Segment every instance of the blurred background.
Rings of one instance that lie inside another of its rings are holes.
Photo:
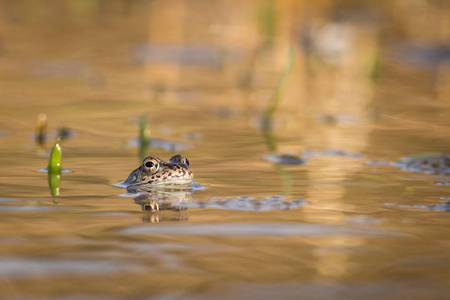
[[[390,162],[420,152],[450,152],[450,1],[431,0],[350,1],[263,0],[238,1],[232,0],[0,0],[0,299],[107,299],[118,298],[155,299],[298,299],[299,295],[312,299],[446,299],[450,279],[448,210],[448,177],[406,172],[387,165],[371,166],[366,161]],[[139,200],[119,196],[126,191],[111,185],[125,179],[146,154],[167,159],[179,152],[189,157],[196,182],[208,188],[191,195],[179,194],[174,197],[196,205],[183,212],[142,212]],[[51,197],[46,175],[36,171],[47,166],[48,155],[58,136],[62,137],[63,167],[73,172],[62,175],[60,197]],[[274,201],[305,201],[301,207],[286,211],[270,205],[257,212],[237,207],[203,209],[196,207],[221,199],[261,200],[269,197]],[[142,129],[149,134],[142,148]]]

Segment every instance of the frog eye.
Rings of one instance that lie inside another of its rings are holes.
[[[149,157],[143,161],[143,165],[142,166],[145,172],[150,173],[155,173],[158,171],[159,167],[159,163],[157,159],[153,157]]]

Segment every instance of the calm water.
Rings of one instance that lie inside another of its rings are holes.
[[[444,203],[450,200],[449,176],[406,172],[387,165],[369,165],[368,160],[394,161],[417,152],[450,152],[450,82],[449,5],[438,1],[385,1],[371,7],[355,1],[349,6],[328,0],[313,5],[307,1],[70,1],[0,1],[0,299],[300,299],[447,299],[450,291],[450,216]],[[135,199],[113,184],[124,180],[139,164],[137,143],[139,117],[147,114],[153,142],[147,153],[166,159],[179,152],[188,157],[197,182],[208,189],[188,193],[178,192],[156,193]],[[62,141],[63,167],[73,172],[63,174],[59,197],[51,197],[45,173],[36,172],[47,165],[48,154],[60,128],[69,128],[72,136]],[[271,120],[271,129],[261,130],[262,119],[280,80],[289,48],[294,48],[294,61]],[[182,210],[142,211],[147,196],[185,203]],[[39,113],[48,114],[48,139],[41,147],[33,139]],[[284,153],[305,159],[305,164],[284,165],[272,161]]]

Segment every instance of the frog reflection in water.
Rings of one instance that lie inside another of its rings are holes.
[[[145,196],[135,198],[135,202],[141,205],[143,210],[159,210],[161,204],[165,202],[169,203],[174,201],[181,202],[190,201],[192,194],[191,185],[193,181],[193,173],[189,167],[189,160],[181,154],[176,154],[167,162],[155,156],[150,156],[144,159],[140,167],[133,171],[124,182],[127,186],[127,191],[131,193],[142,192],[148,192]]]

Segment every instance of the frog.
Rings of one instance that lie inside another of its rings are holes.
[[[176,154],[169,159],[169,161],[165,161],[155,156],[149,156],[144,159],[139,167],[132,171],[124,182],[124,183],[128,190],[139,190],[148,187],[162,187],[167,185],[172,186],[182,186],[191,184],[193,181],[194,175],[189,166],[189,160],[181,154]]]

